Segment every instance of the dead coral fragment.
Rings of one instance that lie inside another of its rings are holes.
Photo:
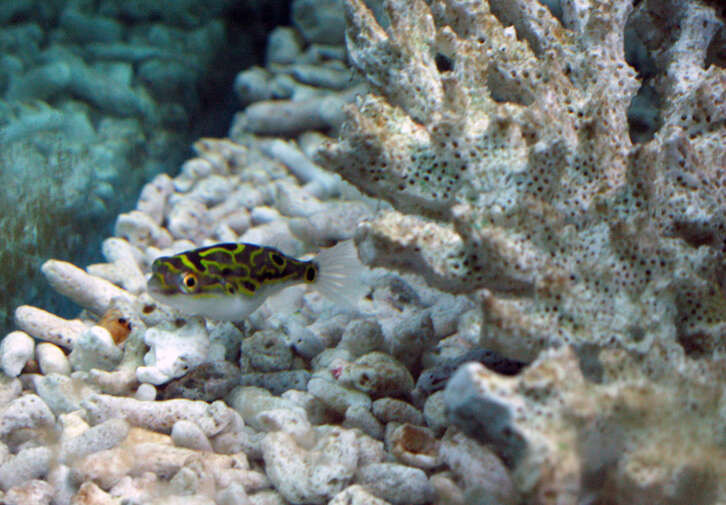
[[[447,405],[453,418],[467,431],[501,455],[509,456],[514,445],[504,437],[494,437],[495,433],[518,433],[523,443],[514,477],[518,489],[528,495],[528,503],[555,503],[554,497],[598,496],[610,503],[643,503],[665,495],[671,503],[710,503],[726,473],[724,450],[720,441],[723,432],[713,432],[709,427],[719,415],[721,386],[695,383],[688,372],[670,372],[657,380],[650,380],[643,375],[637,362],[622,351],[604,351],[600,354],[608,384],[594,384],[583,377],[576,355],[570,347],[547,351],[521,375],[511,378],[495,374],[479,364],[467,364],[452,378],[445,393]],[[490,410],[487,418],[472,416],[471,411],[484,404],[497,405],[499,410]],[[648,360],[652,367],[658,358]]]
[[[398,461],[404,464],[425,469],[431,469],[440,465],[438,458],[438,442],[430,429],[405,423],[401,425],[393,431],[389,439],[391,447],[391,452]]]

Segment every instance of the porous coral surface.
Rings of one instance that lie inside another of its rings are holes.
[[[609,343],[645,353],[655,340],[678,353],[721,357],[725,300],[721,288],[724,244],[722,186],[726,172],[726,75],[720,66],[703,67],[711,37],[722,23],[713,8],[698,2],[667,2],[668,21],[658,17],[656,4],[642,1],[634,13],[630,2],[562,2],[561,22],[544,6],[532,1],[498,2],[389,2],[390,28],[383,30],[361,1],[347,2],[348,43],[351,59],[375,90],[348,109],[350,119],[339,141],[321,153],[320,158],[365,192],[387,199],[395,208],[362,227],[357,239],[368,263],[421,272],[432,285],[453,293],[470,293],[480,300],[483,315],[482,338],[484,344],[523,359],[532,359],[543,348],[560,344]],[[677,32],[657,45],[656,59],[663,125],[650,142],[632,145],[626,112],[640,84],[635,71],[624,59],[624,33],[629,14],[637,20],[637,29],[653,39]]]
[[[420,273],[430,284],[450,293],[466,293],[480,304],[480,345],[528,362],[540,355],[531,372],[516,379],[462,372],[443,394],[454,422],[493,447],[516,472],[519,489],[536,503],[574,503],[595,498],[619,503],[682,502],[712,503],[724,500],[723,440],[705,426],[724,425],[719,407],[724,381],[724,324],[726,320],[723,267],[726,236],[723,199],[726,169],[726,70],[713,54],[723,52],[723,7],[700,1],[639,2],[563,1],[552,11],[536,1],[388,1],[387,18],[374,15],[361,0],[346,1],[347,43],[351,59],[373,91],[346,109],[349,118],[338,139],[319,152],[318,159],[368,194],[386,199],[394,206],[359,227],[356,237],[362,259],[370,265]],[[650,136],[638,136],[634,126],[644,115],[631,107],[643,81],[655,98],[648,113],[655,119]],[[625,57],[625,37],[637,38],[648,57],[636,70]],[[544,349],[575,353],[549,364]],[[672,441],[689,449],[688,458],[673,458]],[[687,484],[692,477],[704,485],[696,491]],[[604,449],[609,443],[619,448],[609,457]],[[585,374],[579,390],[575,372]],[[684,412],[672,421],[670,411]]]

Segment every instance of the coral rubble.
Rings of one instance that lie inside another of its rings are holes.
[[[73,320],[27,304],[15,309],[16,326],[0,343],[0,500],[12,504],[146,503],[153,505],[419,504],[726,503],[723,255],[726,236],[721,184],[726,168],[726,77],[723,66],[724,13],[705,0],[619,1],[390,0],[383,2],[294,0],[291,27],[278,27],[269,36],[265,66],[240,71],[233,86],[243,106],[225,139],[202,138],[176,176],[154,175],[141,191],[135,208],[118,216],[113,236],[103,242],[104,261],[82,269],[62,260],[48,259],[41,269],[51,287],[83,309]],[[244,321],[224,322],[188,316],[151,299],[144,280],[155,258],[219,242],[255,242],[300,257],[352,237],[369,269],[361,267],[358,306],[339,305],[299,285],[270,298]],[[162,90],[165,55],[107,42],[88,44],[93,58],[130,59]],[[95,26],[94,38],[117,38],[123,27],[68,9],[61,20],[65,27]],[[101,97],[79,95],[101,110],[133,98],[124,90]],[[190,18],[149,7],[146,16],[189,24]],[[121,2],[117,14],[130,17],[142,4]],[[14,94],[48,92],[12,84]],[[193,17],[193,2],[180,2],[180,11]],[[329,22],[345,13],[346,29]],[[43,66],[32,71],[41,76],[59,68]],[[0,19],[21,11],[0,7]]]

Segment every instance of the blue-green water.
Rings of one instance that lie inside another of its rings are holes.
[[[160,9],[158,2],[100,2],[79,7],[66,2],[0,2],[0,227],[3,231],[0,257],[0,335],[12,328],[12,313],[18,304],[33,304],[63,316],[72,316],[79,310],[48,289],[38,267],[49,258],[64,259],[80,266],[101,261],[100,242],[112,233],[116,215],[134,208],[141,186],[161,171],[175,175],[181,162],[190,155],[190,144],[201,136],[224,136],[237,107],[232,90],[233,75],[241,69],[262,61],[266,32],[289,17],[287,2],[269,2],[261,7],[252,3],[221,0],[209,2],[175,2]]]

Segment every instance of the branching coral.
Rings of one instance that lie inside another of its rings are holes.
[[[451,421],[492,447],[514,469],[517,487],[531,503],[714,503],[726,496],[722,426],[726,315],[724,256],[726,249],[726,71],[718,65],[724,14],[701,0],[642,1],[634,8],[630,1],[563,0],[558,18],[536,0],[388,0],[389,25],[384,30],[361,0],[347,0],[348,47],[352,63],[365,75],[374,92],[348,108],[349,120],[339,138],[318,153],[321,160],[365,192],[388,200],[395,207],[360,225],[356,236],[361,255],[368,264],[418,272],[439,289],[469,295],[481,303],[481,344],[526,361],[539,357],[520,377],[506,378],[471,365],[458,371],[444,394]],[[650,69],[640,75],[625,61],[625,34],[641,42]],[[647,79],[649,102],[660,108],[643,112],[631,106],[642,80]],[[644,113],[656,118],[648,135],[631,135],[628,113],[635,124]]]
[[[703,66],[715,33],[723,24],[714,9],[699,1],[641,2],[634,10],[630,2],[563,1],[561,21],[537,1],[391,0],[386,4],[390,25],[383,29],[361,0],[349,0],[346,5],[348,50],[352,61],[375,91],[348,109],[349,121],[339,140],[320,152],[321,161],[366,192],[389,200],[395,207],[359,228],[358,243],[367,263],[420,272],[432,284],[447,291],[470,294],[482,302],[482,343],[522,359],[531,359],[543,348],[564,343],[621,346],[630,351],[646,352],[656,340],[677,355],[721,356],[726,318],[722,261],[726,243],[723,191],[726,178],[726,71],[715,65]],[[647,143],[631,144],[627,111],[641,83],[623,55],[626,24],[645,42],[657,69],[652,84],[660,101],[662,126]]]

